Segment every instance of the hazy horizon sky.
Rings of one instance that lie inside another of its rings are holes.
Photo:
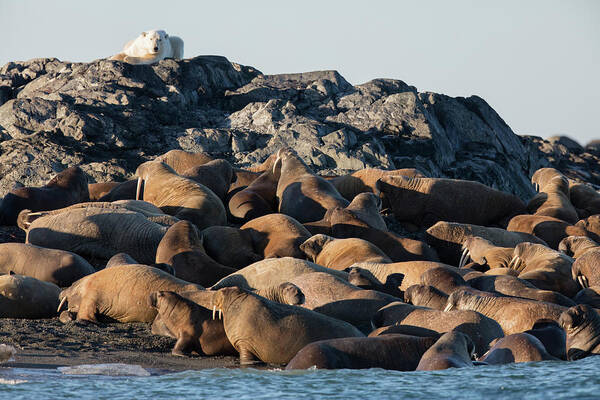
[[[400,79],[422,91],[432,91],[455,97],[477,95],[485,99],[517,134],[542,136],[567,135],[583,145],[594,139],[600,139],[600,131],[594,118],[600,104],[600,1],[591,0],[479,1],[313,1],[244,1],[212,2],[133,0],[91,2],[78,0],[0,0],[0,28],[9,39],[0,50],[0,65],[41,57],[55,57],[65,61],[85,62],[119,53],[124,44],[144,30],[162,29],[185,40],[185,58],[209,54],[223,55],[233,62],[252,66],[266,74],[272,74],[334,69],[354,85],[377,78]]]

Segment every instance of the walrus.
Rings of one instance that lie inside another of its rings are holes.
[[[167,214],[172,215],[180,219],[186,219],[193,223],[200,229],[215,225],[226,225],[226,213],[222,201],[207,187],[188,178],[182,177],[166,164],[152,161],[142,164],[138,167],[135,174],[138,178],[138,189],[136,193],[136,199],[142,199],[155,205]]]
[[[226,276],[237,271],[237,269],[223,265],[212,259],[204,250],[202,237],[195,225],[188,221],[179,221],[170,227],[161,240],[157,248],[156,255],[156,264],[160,264],[164,263],[172,266],[175,271],[175,276],[186,281],[199,284],[206,287],[210,286]]]
[[[446,266],[439,266],[427,270],[422,273],[420,279],[420,283],[423,285],[435,287],[437,289],[448,295],[457,289],[468,286],[468,285],[455,268]]]
[[[567,360],[577,360],[592,355],[600,354],[600,317],[596,311],[587,305],[581,304],[564,311],[560,317],[559,324],[566,332]]]
[[[215,159],[206,153],[195,153],[177,149],[174,149],[156,157],[154,161],[164,163],[170,167],[178,174],[182,174],[186,171],[194,167],[208,163]]]
[[[353,337],[318,341],[305,346],[292,358],[286,367],[286,370],[315,368],[320,369],[356,369],[379,368],[402,371],[413,371],[417,366],[421,357],[435,342],[437,338],[429,337],[419,337],[400,334],[391,334],[375,337]]]
[[[575,305],[573,300],[557,292],[546,290],[542,290],[537,288],[530,282],[514,276],[506,275],[488,276],[490,275],[481,275],[467,280],[468,285],[480,291],[495,293],[514,297],[518,297],[546,302],[553,303],[566,307],[570,307]]]
[[[102,197],[106,195],[113,189],[121,183],[117,182],[101,182],[99,183],[89,183],[88,186],[89,197],[89,201],[98,201]]]
[[[425,177],[427,177],[420,170],[413,168],[408,168],[392,170],[384,170],[376,168],[365,168],[346,175],[332,178],[331,182],[336,188],[341,195],[349,201],[351,201],[358,195],[367,192],[375,193],[376,189],[375,185],[377,180],[385,176]]]
[[[342,270],[358,262],[388,263],[392,262],[381,250],[374,245],[364,240],[356,238],[344,239],[336,239],[330,236],[320,234],[311,237],[300,245],[300,249],[306,254],[307,258],[320,265],[338,270]]]
[[[224,332],[223,322],[215,320],[209,310],[174,292],[168,291],[159,291],[149,294],[149,305],[157,310],[158,315],[170,333],[178,339],[172,350],[172,355],[184,356],[194,351],[201,355],[233,355],[237,354]]]
[[[575,207],[571,204],[569,196],[569,183],[567,178],[557,170],[553,168],[540,168],[532,175],[532,181],[539,189],[539,193],[531,199],[527,205],[527,211],[532,214],[553,217],[567,222],[573,224],[579,220]]]
[[[255,252],[264,258],[283,257],[305,258],[304,252],[300,249],[300,245],[311,236],[310,232],[299,222],[292,217],[279,213],[275,213],[256,218],[246,223],[240,227],[241,230],[247,232],[251,238]]]
[[[496,190],[480,183],[471,181],[439,178],[411,178],[399,176],[385,176],[376,181],[376,187],[381,194],[384,206],[391,208],[395,218],[401,222],[407,222],[422,227],[427,228],[439,221],[443,221],[482,225],[490,225],[497,224],[504,227],[511,217],[525,212],[525,205],[519,198],[511,194]]]
[[[572,204],[575,208],[580,219],[581,218],[586,218],[592,215],[600,214],[600,194],[593,188],[589,185],[584,183],[573,182],[569,181],[569,198]]]
[[[333,275],[347,281],[348,273],[335,270],[318,265],[309,261],[288,257],[264,259],[263,260],[250,265],[222,279],[211,287],[212,290],[217,290],[224,287],[237,286],[252,290],[257,289],[262,289],[283,283],[291,281],[298,276],[309,273],[316,272],[322,272]]]
[[[549,354],[540,340],[528,333],[515,333],[499,339],[493,343],[491,348],[481,357],[477,360],[492,364],[502,364],[551,360],[558,360],[557,358]]]
[[[453,330],[442,335],[422,356],[416,369],[425,371],[438,370],[453,368],[472,367],[473,365],[471,358],[475,351],[475,346],[471,338],[467,335],[461,332]]]
[[[589,233],[583,228],[553,217],[542,215],[517,215],[510,220],[506,230],[511,231],[532,234],[543,240],[553,249],[558,249],[559,243],[565,238],[569,236],[587,236]]]
[[[74,253],[62,250],[50,249],[37,246],[31,244],[15,243],[2,243],[0,246],[0,272],[5,274],[11,271],[16,274],[23,275],[35,278],[39,280],[52,283],[60,287],[67,287],[77,280],[96,271],[85,259]]]
[[[57,210],[32,213],[28,210],[23,210],[19,215],[19,226],[26,231],[26,242],[43,247],[59,249],[73,252],[87,258],[107,260],[119,252],[126,252],[141,263],[148,264],[154,263],[157,246],[169,227],[179,220],[163,213],[151,204],[134,200],[110,203],[81,203]]]
[[[463,249],[462,246],[468,238],[476,236],[487,240],[497,247],[513,248],[518,244],[524,242],[536,243],[545,245],[547,243],[533,235],[520,232],[510,232],[503,229],[469,224],[465,224],[440,221],[426,230],[426,242],[435,248],[441,261],[451,265],[459,265]]]
[[[277,153],[281,163],[281,170],[277,190],[277,197],[279,201],[279,212],[290,216],[302,223],[321,220],[328,209],[336,207],[345,207],[350,203],[343,198],[331,183],[317,175],[290,149],[282,149]]]
[[[581,220],[576,223],[575,226],[580,227],[586,230],[587,232],[586,236],[590,237],[590,238],[599,243],[600,243],[600,215],[591,215],[591,216]]]
[[[596,309],[600,309],[600,286],[592,286],[583,289],[578,292],[573,299],[573,302],[577,304],[586,304]],[[570,305],[574,306],[575,304]]]
[[[16,225],[18,215],[22,210],[27,209],[37,212],[58,209],[74,204],[89,200],[88,177],[79,166],[75,166],[66,169],[59,173],[54,177],[43,187],[21,187],[13,189],[5,196],[0,204],[0,225]]]
[[[494,320],[478,312],[467,310],[440,311],[398,302],[394,302],[383,307],[374,314],[372,318],[373,327],[377,328],[396,324],[420,327],[436,332],[440,334],[454,329],[468,335],[474,341],[477,354],[482,354],[489,348],[489,344],[493,339],[504,336],[501,326]]]
[[[447,302],[448,295],[435,287],[426,285],[413,285],[408,287],[404,293],[404,301],[410,304],[417,306],[426,307],[438,310],[444,310]]]
[[[462,268],[471,260],[480,265],[486,266],[490,269],[499,268],[507,268],[510,263],[514,249],[511,247],[504,247],[496,246],[490,241],[477,236],[468,236],[462,244],[463,252],[458,267]]]
[[[204,229],[201,233],[203,248],[210,257],[221,264],[234,268],[240,269],[263,259],[262,255],[255,252],[251,233],[247,230],[226,226],[215,226]]]
[[[156,268],[144,265],[121,265],[101,270],[78,280],[71,286],[60,293],[60,304],[58,308],[58,313],[62,310],[64,303],[67,302],[67,311],[73,315],[78,320],[96,321],[103,320],[122,322],[152,322],[156,315],[156,310],[149,306],[147,300],[151,293],[162,290],[178,292],[204,290],[202,286],[184,281]]]
[[[458,310],[469,310],[478,312],[496,321],[502,328],[505,335],[523,332],[532,328],[537,320],[544,319],[558,320],[562,312],[568,308],[556,304],[513,297],[503,297],[474,289],[460,289],[450,294],[445,311]]]
[[[571,274],[572,278],[578,282],[582,288],[594,287],[595,286],[600,286],[600,247],[591,249],[581,256],[576,259],[572,264]]]
[[[585,254],[589,250],[600,247],[600,244],[599,244],[590,238],[586,236],[570,236],[565,238],[559,243],[558,250],[567,255],[575,259],[576,259]]]
[[[360,337],[364,336],[358,329],[349,324],[303,308],[276,303],[237,287],[221,288],[214,297],[214,307],[222,312],[224,327],[228,338],[240,355],[240,364],[250,364],[257,359],[267,363],[281,364],[288,363],[299,350],[307,344],[315,341],[343,337]]]
[[[557,321],[541,319],[536,321],[532,329],[523,332],[534,336],[541,342],[548,353],[554,357],[563,360],[567,360],[566,348],[567,350],[566,341],[566,331],[561,327]]]
[[[276,194],[281,170],[281,160],[277,160],[272,167],[266,170],[250,184],[246,187],[232,195],[228,203],[228,209],[232,217],[238,220],[245,222],[269,214],[274,213],[278,210]]]
[[[186,170],[182,173],[180,175],[199,183],[211,190],[223,202],[224,202],[230,186],[232,182],[236,177],[234,174],[233,169],[230,163],[223,159],[217,159],[201,165],[198,165]]]
[[[49,282],[45,282],[34,278],[12,273],[4,275],[0,275],[0,318],[19,318],[32,319],[51,318],[57,315],[56,309],[59,303],[59,298],[60,288],[54,284]]]

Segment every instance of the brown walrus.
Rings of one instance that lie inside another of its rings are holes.
[[[149,305],[157,310],[158,315],[168,330],[177,340],[172,351],[173,355],[183,356],[194,351],[201,355],[209,355],[236,354],[235,350],[226,336],[222,322],[213,318],[209,310],[174,292],[168,291],[158,291],[150,294],[149,299]]]
[[[277,197],[279,201],[279,212],[291,216],[301,223],[321,220],[328,209],[336,207],[345,207],[350,203],[343,198],[331,183],[315,174],[291,149],[283,149],[278,152],[278,157],[281,161],[281,171],[277,189]]]
[[[156,310],[149,306],[147,300],[151,293],[162,290],[178,292],[204,290],[202,286],[184,281],[156,268],[143,265],[121,265],[101,270],[77,281],[71,286],[60,293],[60,305],[57,312],[62,311],[63,303],[68,302],[67,311],[73,315],[78,320],[96,321],[100,318],[120,322],[152,322],[156,315]]]
[[[515,333],[499,339],[493,343],[491,348],[481,357],[477,360],[492,364],[502,364],[551,360],[558,360],[557,358],[549,354],[541,341],[533,335],[526,333]]]
[[[22,210],[27,209],[34,211],[47,211],[62,208],[77,203],[88,201],[89,199],[88,179],[86,174],[77,166],[66,169],[59,173],[53,178],[43,187],[21,187],[11,190],[4,198],[0,204],[0,225],[16,225],[18,215]]]
[[[471,357],[475,351],[475,347],[471,338],[467,335],[458,331],[452,330],[442,335],[423,355],[416,369],[425,371],[440,370],[451,368],[472,367]]]
[[[8,273],[11,271],[17,274],[32,277],[42,281],[50,282],[60,287],[67,287],[77,280],[96,271],[85,259],[74,253],[66,251],[45,248],[29,244],[17,243],[2,243],[0,246],[0,273]]]
[[[320,234],[311,237],[301,244],[300,248],[306,255],[310,259],[317,264],[330,268],[339,270],[343,270],[357,262],[392,263],[392,262],[383,252],[374,245],[364,240],[356,238],[344,239],[336,239],[330,236]]]
[[[203,185],[208,188],[224,202],[230,186],[235,177],[231,164],[227,161],[223,159],[218,159],[206,163],[202,165],[195,166],[186,170],[180,175],[193,180]]]
[[[30,319],[51,318],[57,315],[56,307],[59,303],[60,288],[52,283],[46,282],[30,277],[10,273],[5,275],[0,275],[0,318],[23,318]]]
[[[200,229],[215,225],[226,225],[226,213],[222,201],[207,187],[188,178],[178,175],[174,170],[164,163],[152,161],[141,164],[136,171],[138,178],[138,189],[136,193],[136,199],[142,199],[156,205],[164,212],[175,217],[188,220],[196,225]]]
[[[275,214],[270,214],[251,220],[240,227],[241,230],[247,232],[250,236],[256,253],[260,254],[263,258],[284,257],[305,258],[305,254],[300,250],[299,246],[306,240],[311,237],[310,232],[301,224],[293,218],[283,214],[277,213]]]
[[[224,327],[228,338],[240,355],[241,364],[251,363],[256,359],[269,363],[283,364],[288,363],[299,350],[307,344],[315,341],[340,337],[360,337],[364,336],[358,329],[349,324],[303,308],[276,303],[265,298],[236,287],[227,287],[219,290],[214,298],[214,307],[222,311]]]

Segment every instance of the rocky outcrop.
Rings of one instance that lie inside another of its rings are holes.
[[[96,181],[123,180],[131,176],[138,164],[174,148],[212,153],[243,167],[259,163],[279,147],[290,146],[316,171],[342,173],[366,167],[397,168],[416,167],[431,176],[476,180],[498,189],[515,193],[525,201],[534,193],[528,177],[539,167],[553,166],[569,176],[600,184],[598,153],[565,140],[546,141],[535,137],[519,137],[484,100],[476,96],[454,98],[434,93],[423,93],[399,80],[378,79],[354,87],[334,70],[294,74],[264,75],[254,68],[231,63],[223,57],[203,56],[180,61],[164,60],[154,65],[130,65],[116,61],[100,60],[89,63],[72,63],[51,59],[37,59],[25,62],[11,62],[0,68],[0,197],[17,183],[40,186],[56,173],[70,166],[79,165]]]

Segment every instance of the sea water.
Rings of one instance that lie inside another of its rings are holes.
[[[245,369],[212,369],[171,373],[158,372],[131,365],[113,364],[46,369],[0,368],[0,398],[12,399],[138,399],[142,398],[161,399],[192,398],[214,399],[229,398],[238,400],[281,399],[516,399],[600,399],[600,357],[590,357],[576,362],[550,361],[455,369],[426,372],[401,372],[378,369],[358,370],[306,370],[294,371]]]

